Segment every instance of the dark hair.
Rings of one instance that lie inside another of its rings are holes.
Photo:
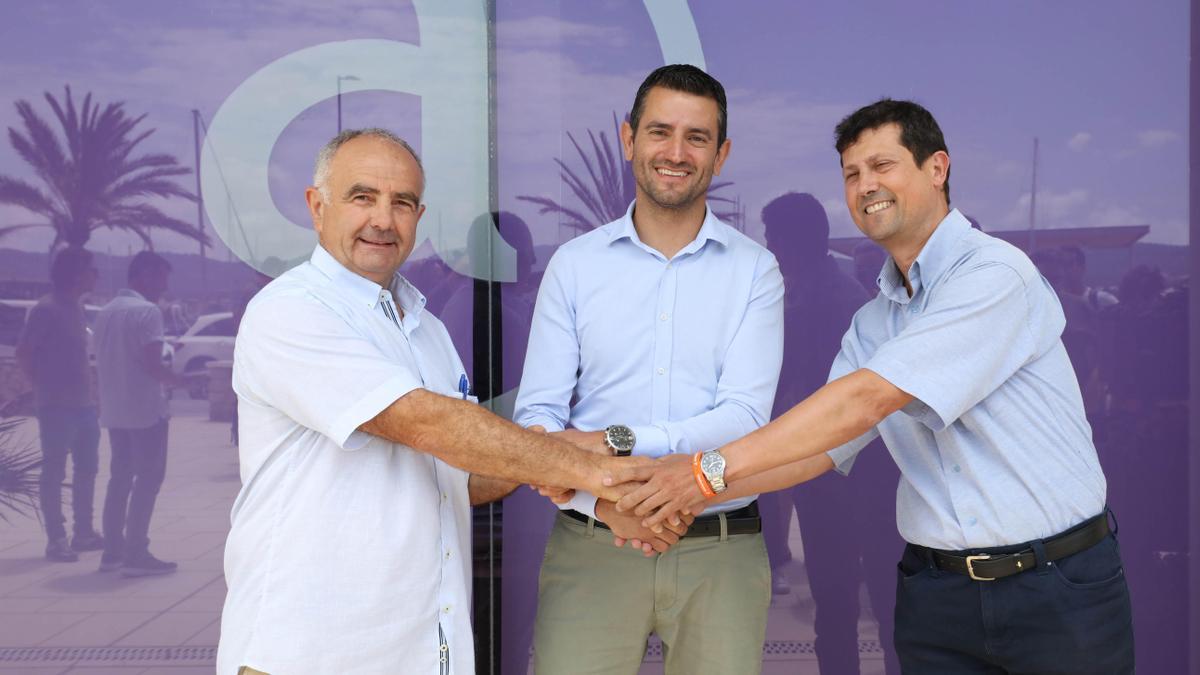
[[[789,192],[772,200],[762,209],[761,218],[767,232],[783,233],[788,231],[792,241],[807,249],[820,249],[821,254],[827,250],[829,235],[829,222],[824,208],[814,196],[808,193]]]
[[[170,272],[171,266],[167,260],[160,255],[151,251],[141,251],[133,257],[129,265],[127,275],[127,279],[131,282],[150,272]]]
[[[1076,245],[1064,245],[1060,247],[1065,261],[1082,267],[1086,265],[1086,257],[1082,248]]]
[[[835,129],[835,147],[840,156],[848,147],[856,142],[863,132],[881,127],[888,124],[896,124],[901,128],[900,142],[913,156],[917,166],[922,166],[929,157],[939,151],[948,152],[942,131],[930,112],[915,102],[885,98],[857,110],[839,122]],[[947,167],[946,180],[942,186],[948,206],[950,202],[949,179],[949,167]]]
[[[651,89],[659,87],[712,99],[718,104],[718,146],[724,143],[727,135],[727,103],[725,91],[720,82],[697,67],[687,64],[674,64],[660,67],[649,74],[638,88],[630,115],[630,123],[635,135],[644,109],[645,99]]]
[[[93,257],[92,253],[84,249],[71,247],[61,250],[53,259],[50,269],[50,278],[52,286],[57,290],[67,290],[73,287],[81,280],[92,265]]]

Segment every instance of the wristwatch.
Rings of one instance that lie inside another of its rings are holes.
[[[633,431],[627,426],[619,424],[607,426],[604,433],[604,442],[613,452],[615,456],[630,456],[636,441],[636,437]]]
[[[726,460],[716,449],[702,454],[700,461],[700,469],[708,480],[714,493],[721,493],[726,489],[726,485],[724,477],[726,466]]]

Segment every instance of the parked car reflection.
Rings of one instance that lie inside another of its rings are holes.
[[[176,373],[192,375],[205,373],[208,362],[232,360],[237,326],[231,311],[200,315],[187,331],[173,342],[172,368]],[[207,397],[207,378],[197,378],[196,383],[189,387],[189,395],[195,399],[203,399]]]

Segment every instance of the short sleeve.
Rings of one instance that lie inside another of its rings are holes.
[[[327,436],[345,450],[356,449],[366,444],[371,436],[355,430],[405,394],[422,386],[416,367],[385,355],[378,346],[353,327],[342,317],[315,298],[298,294],[266,297],[252,304],[245,315],[235,345],[234,386],[238,394],[256,403],[276,409],[298,424]]]
[[[1057,302],[1041,302],[1039,315],[1033,317],[1025,280],[1014,268],[1002,263],[986,263],[956,272],[937,286],[917,316],[898,334],[883,344],[863,366],[917,399],[902,410],[934,431],[940,431],[988,396],[1024,365],[1045,351],[1060,337],[1065,322]],[[1034,292],[1048,292],[1038,286]]]
[[[879,436],[878,427],[872,427],[869,431],[846,443],[830,450],[826,453],[834,463],[835,470],[842,475],[848,475],[859,452]],[[856,333],[856,327],[853,322],[842,342],[842,347],[832,365],[828,379],[829,383],[858,370],[857,342],[851,338]]]
[[[28,315],[17,343],[31,348],[36,348],[49,335],[51,328],[50,310],[43,303],[38,303],[31,308]]]
[[[149,306],[142,314],[138,323],[139,329],[139,344],[143,346],[153,343],[164,341],[164,321],[162,311],[156,306]]]

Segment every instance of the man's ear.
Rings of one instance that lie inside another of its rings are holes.
[[[714,174],[719,176],[722,168],[731,150],[731,139],[726,138],[718,150],[714,165]]]
[[[314,186],[311,186],[306,189],[305,194],[306,203],[308,207],[315,231],[320,235],[323,224],[323,209],[325,205],[324,199],[320,190]]]
[[[633,150],[634,130],[628,121],[624,121],[621,126],[620,133],[621,141],[626,161],[632,161],[633,157]]]
[[[947,152],[939,150],[931,155],[927,158],[922,170],[926,172],[937,187],[940,188],[947,182],[950,163],[950,159]]]

